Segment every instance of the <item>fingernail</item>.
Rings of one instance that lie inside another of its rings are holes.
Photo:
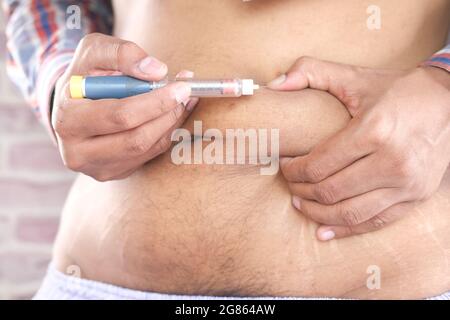
[[[274,87],[282,85],[285,82],[287,78],[286,74],[284,74],[282,75],[268,83],[269,88],[270,87]]]
[[[186,109],[188,112],[192,112],[194,109],[197,103],[195,100],[191,99],[190,99],[186,106]]]
[[[186,71],[185,75],[183,75],[187,78],[193,78],[194,76],[194,72],[190,71]]]
[[[182,104],[185,106],[187,106],[189,102],[191,93],[191,89],[190,86],[184,83],[178,83],[173,90],[173,94],[178,104]]]
[[[295,208],[299,210],[301,210],[301,199],[299,197],[295,196],[292,199],[292,203]]]
[[[176,78],[186,79],[193,78],[195,74],[194,73],[194,72],[189,70],[186,70],[182,71],[176,75]],[[188,112],[190,112],[194,109],[195,105],[195,103],[193,103],[191,97],[188,97],[190,98],[182,102],[182,104]]]
[[[176,78],[193,78],[194,76],[194,72],[187,70],[184,71],[177,74]]]
[[[139,70],[144,73],[149,74],[156,72],[160,72],[164,70],[167,70],[167,66],[163,63],[157,59],[152,57],[147,57],[140,62],[138,66]]]
[[[335,233],[331,230],[325,230],[327,231],[320,232],[319,235],[319,239],[323,241],[327,241],[331,240],[335,238]]]

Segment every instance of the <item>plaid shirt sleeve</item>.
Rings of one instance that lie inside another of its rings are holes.
[[[44,124],[53,137],[50,118],[50,102],[55,83],[69,65],[79,42],[86,34],[93,32],[100,32],[110,34],[112,30],[113,13],[110,1],[104,0],[93,1],[89,0],[76,1],[64,0],[3,0],[3,8],[7,18],[6,30],[8,55],[7,65],[8,73],[11,79],[20,89],[36,115]]]
[[[450,45],[448,45],[445,48],[437,53],[424,63],[424,65],[428,66],[432,66],[441,68],[450,72]]]

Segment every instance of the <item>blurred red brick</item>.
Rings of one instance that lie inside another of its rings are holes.
[[[6,237],[8,229],[10,228],[10,220],[8,217],[0,215],[0,244],[8,240]]]
[[[37,182],[29,181],[18,178],[0,178],[0,204],[2,208],[21,207],[40,207],[45,206],[62,207],[63,203],[71,185],[71,181],[51,182]]]
[[[46,131],[36,118],[31,109],[20,96],[17,89],[10,83],[5,71],[5,49],[4,20],[0,9],[0,298],[27,299],[33,295],[44,275],[51,256],[50,251],[52,241],[55,236],[58,223],[57,214],[62,206],[71,184],[72,175],[65,175],[57,151],[52,145]],[[28,208],[33,209],[33,214],[28,213]],[[55,178],[62,179],[55,182]]]
[[[41,280],[45,274],[48,265],[50,261],[50,254],[35,252],[31,250],[18,252],[12,251],[0,252],[0,279],[7,280],[14,284],[21,284]]]
[[[0,53],[2,58],[0,59],[4,60],[4,55],[6,52],[6,37],[5,33],[0,31]]]
[[[29,170],[30,169],[38,171],[42,170],[59,171],[64,171],[68,170],[64,166],[58,151],[57,148],[49,141],[44,140],[42,141],[34,141],[19,143],[13,145],[9,147],[8,156],[8,167],[16,170],[21,169]]]
[[[25,216],[19,216],[16,222],[15,234],[16,240],[23,242],[46,243],[50,244],[54,241],[57,231],[59,223],[59,217],[48,217],[50,218],[42,217],[35,217],[23,215]]]
[[[43,127],[39,122],[32,112],[30,108],[25,105],[14,105],[6,104],[0,100],[0,132],[7,133],[20,133],[28,135],[35,133],[44,133],[45,131]],[[1,88],[0,93],[1,95]]]

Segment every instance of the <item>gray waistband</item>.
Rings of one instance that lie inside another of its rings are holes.
[[[40,300],[218,300],[249,300],[253,299],[274,300],[317,300],[334,299],[332,298],[311,298],[285,297],[281,298],[277,297],[254,297],[250,298],[240,297],[229,297],[197,296],[175,295],[138,291],[124,288],[95,281],[83,279],[73,276],[66,275],[60,272],[50,265],[41,287],[33,299]],[[430,299],[435,300],[450,300],[450,291],[444,294]]]

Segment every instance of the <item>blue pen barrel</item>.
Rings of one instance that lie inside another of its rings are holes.
[[[86,77],[84,80],[84,94],[85,98],[94,100],[101,99],[120,99],[141,94],[146,93],[152,90],[152,87],[149,82],[126,76],[97,76],[93,77]]]
[[[126,76],[90,76],[86,77],[80,76],[72,76],[70,80],[70,90],[71,98],[76,99],[81,99],[85,98],[94,100],[101,99],[120,99],[145,93],[162,88],[175,81],[180,81],[185,82],[190,85],[191,91],[191,97],[218,97],[222,98],[227,97],[236,97],[253,95],[255,90],[260,88],[252,79],[226,79],[210,80],[188,79],[177,79],[170,81],[167,79],[155,82],[149,82]]]

